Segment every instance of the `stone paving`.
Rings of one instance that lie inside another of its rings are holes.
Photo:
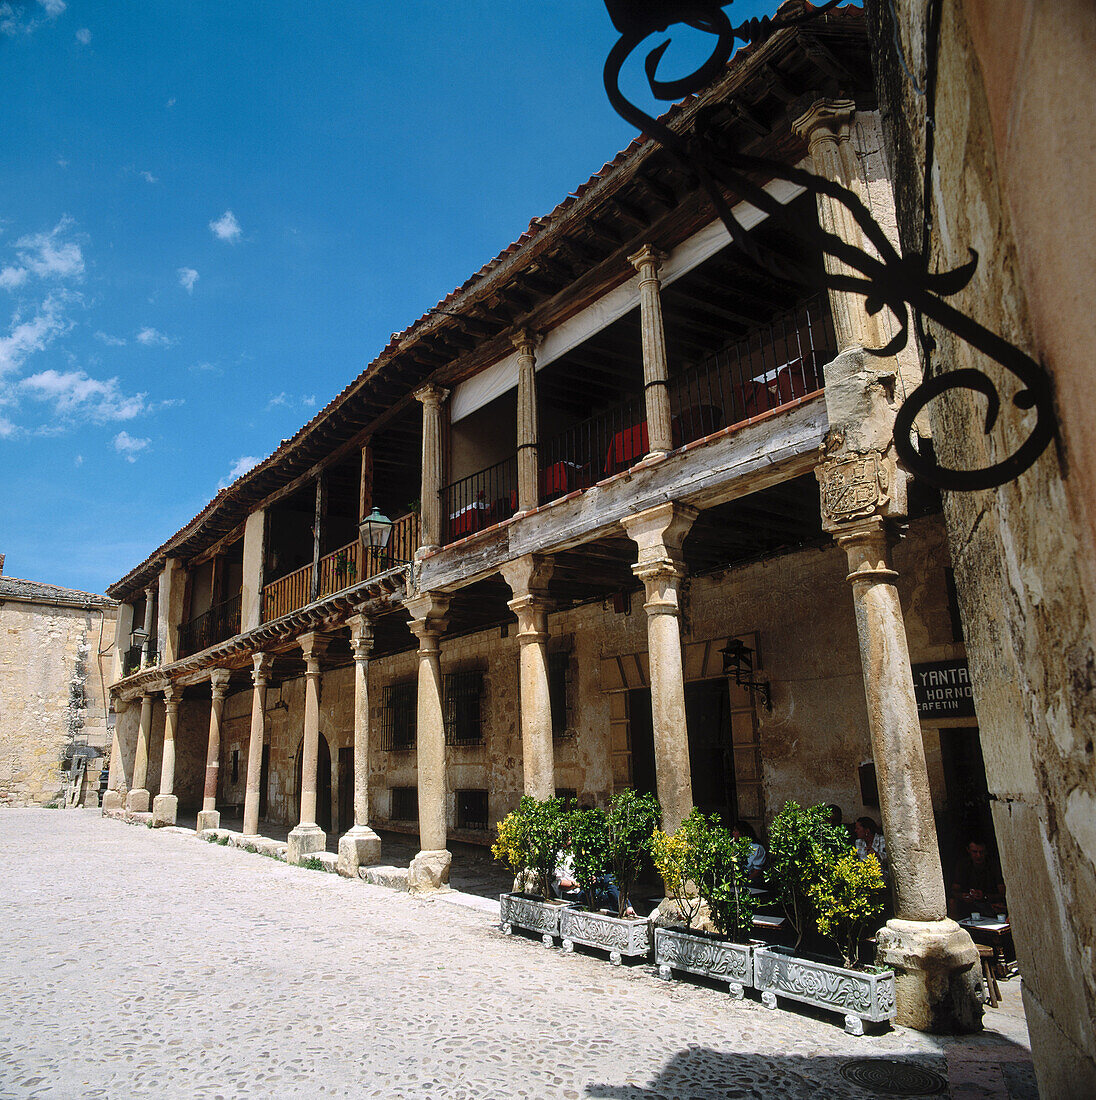
[[[963,1040],[940,1039],[900,1029],[858,1039],[845,1035],[835,1017],[763,1008],[704,986],[661,982],[648,964],[613,968],[597,955],[567,955],[497,929],[497,904],[460,891],[423,899],[199,840],[182,830],[151,830],[81,811],[0,810],[0,1037],[0,1097],[258,1097],[337,1096],[471,1100],[608,1097],[623,1100],[712,1100],[729,1097],[855,1098],[872,1094],[843,1080],[838,1071],[851,1058],[905,1059],[949,1076],[952,1097],[1035,1097],[1023,1018],[1016,1006],[1016,980],[1004,984],[1005,1008],[988,1014],[995,1031]]]

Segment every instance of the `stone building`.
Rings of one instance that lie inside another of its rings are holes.
[[[1025,884],[1009,898],[1036,1070],[1042,1095],[1088,1097],[1096,1094],[1096,773],[1093,754],[1096,714],[1096,430],[1090,349],[1096,339],[1096,314],[1090,306],[1096,289],[1096,98],[1090,92],[1096,65],[1096,7],[1082,0],[1056,2],[965,0],[940,4],[937,29],[923,0],[876,1],[870,10],[903,245],[920,250],[927,238],[929,271],[947,271],[965,262],[973,248],[981,259],[969,286],[954,298],[955,305],[1041,362],[1053,381],[1057,438],[1028,471],[993,490],[945,494],[944,511],[981,730],[994,818],[1006,880]],[[1016,449],[1032,429],[1033,418],[1006,404],[1018,387],[1014,376],[935,325],[941,366],[982,370],[1003,398],[1000,429],[983,434],[984,400],[968,390],[950,390],[930,407],[935,450],[951,468],[982,468]],[[925,205],[929,71],[935,71],[931,203]]]
[[[481,841],[524,792],[602,802],[624,786],[657,792],[670,830],[695,806],[764,825],[786,800],[837,802],[847,818],[881,813],[891,855],[896,915],[879,942],[899,971],[900,1019],[922,1028],[977,1027],[975,951],[966,933],[946,918],[941,857],[972,827],[970,790],[985,787],[938,495],[897,467],[890,438],[897,400],[921,378],[914,350],[878,360],[860,349],[886,343],[886,327],[853,295],[815,293],[755,266],[733,242],[693,180],[654,142],[637,140],[438,305],[402,332],[317,416],[109,589],[121,606],[112,692],[118,714],[108,802],[170,822],[182,806],[209,828],[231,809],[246,835],[287,824],[292,861],[321,849],[337,835],[344,870],[381,858],[376,828],[417,834],[421,850],[408,871],[413,889],[447,881],[451,839]],[[787,29],[736,57],[709,90],[665,116],[681,132],[703,117],[717,139],[816,170],[851,187],[898,240],[863,13],[841,8],[807,30]],[[775,178],[765,186],[785,209],[773,218],[728,195],[755,244],[812,261],[790,224],[840,226],[836,209]]]
[[[108,689],[111,682],[116,604],[108,597],[3,575],[3,558],[0,554],[0,805],[59,805],[86,799],[97,805],[99,777],[112,741],[114,719]]]

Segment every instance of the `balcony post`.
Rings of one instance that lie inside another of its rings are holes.
[[[553,723],[549,678],[547,643],[548,639],[547,616],[551,606],[548,596],[548,583],[554,566],[551,559],[533,555],[527,555],[502,565],[502,573],[514,596],[508,605],[518,618],[518,633],[520,672],[520,717],[524,787],[524,792],[542,801],[555,794]]]
[[[128,812],[148,812],[149,808],[150,795],[146,785],[152,720],[153,700],[151,693],[146,692],[142,695],[140,717],[133,772],[133,786],[127,795],[126,808]]]
[[[417,714],[418,799],[419,806],[420,850],[409,867],[409,887],[414,892],[427,892],[445,887],[448,882],[452,856],[447,849],[445,737],[440,660],[439,639],[446,626],[450,597],[435,593],[427,593],[407,601],[405,605],[412,618],[410,629],[419,640],[419,660]]]
[[[316,822],[317,798],[317,780],[321,679],[321,659],[326,650],[329,640],[325,635],[314,633],[300,635],[299,644],[306,663],[304,723],[302,751],[302,783],[299,824],[288,835],[287,863],[298,864],[312,853],[324,851],[326,846],[326,835]]]
[[[263,597],[267,536],[267,513],[265,509],[257,509],[248,515],[244,530],[243,564],[241,592],[241,631],[248,631],[261,625],[264,618]]]
[[[273,656],[263,653],[253,655],[253,694],[250,733],[247,762],[243,830],[243,835],[253,837],[259,834],[259,809],[261,797],[261,766],[263,747],[265,739],[265,709],[267,685],[273,662]]]
[[[688,733],[685,708],[683,656],[681,644],[679,590],[686,573],[682,551],[683,540],[698,515],[697,510],[681,504],[669,503],[648,509],[621,521],[628,536],[638,545],[638,559],[632,570],[645,584],[652,718],[657,791],[662,810],[664,830],[674,833],[693,807]]]
[[[422,434],[421,500],[421,521],[420,544],[415,557],[420,558],[440,547],[442,540],[442,491],[445,466],[443,448],[443,406],[450,391],[433,384],[428,384],[416,391],[414,396],[423,405]]]
[[[184,599],[186,592],[187,572],[180,558],[167,557],[159,582],[157,639],[162,664],[167,665],[174,663],[179,657],[179,647],[178,628],[182,625],[185,606]]]
[[[145,587],[145,604],[143,626],[145,637],[142,647],[142,667],[152,664],[152,658],[154,641],[155,605],[159,586],[157,582]]]
[[[639,251],[628,258],[639,274],[639,289],[645,398],[649,446],[647,458],[660,458],[673,449],[667,352],[660,296],[660,283],[658,271],[664,256],[648,245],[644,245]]]
[[[202,811],[198,814],[196,828],[198,832],[219,828],[220,816],[215,806],[219,788],[219,775],[221,726],[224,703],[229,687],[231,672],[227,669],[215,669],[210,672],[211,692],[211,704]]]
[[[169,682],[164,688],[165,722],[160,784],[159,792],[153,800],[152,809],[154,826],[175,825],[177,817],[178,799],[173,792],[176,752],[176,739],[179,707],[182,697],[182,688]]]
[[[316,480],[314,518],[313,531],[313,549],[312,570],[310,588],[310,602],[316,601],[320,594],[322,546],[324,526],[326,522],[327,506],[327,477],[322,471]]]
[[[366,440],[361,449],[361,459],[359,489],[359,524],[370,514],[373,504],[373,453],[371,440]]]
[[[359,867],[379,863],[382,842],[369,825],[369,760],[370,716],[368,686],[369,657],[373,646],[373,623],[367,616],[359,614],[348,619],[351,632],[351,647],[355,661],[354,732],[353,752],[354,758],[354,825],[340,838],[337,871],[347,877],[357,877]]]
[[[518,495],[518,513],[526,513],[539,507],[538,409],[536,389],[535,350],[537,337],[523,329],[515,333],[512,340],[518,354],[517,423]]]

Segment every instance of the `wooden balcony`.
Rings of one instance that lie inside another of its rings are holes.
[[[212,607],[204,613],[179,627],[179,638],[180,654],[184,656],[195,653],[238,634],[241,628],[241,594],[238,593],[235,597]]]
[[[314,568],[312,562],[265,586],[263,592],[263,621],[268,622],[299,609],[314,601],[344,590],[412,560],[419,543],[420,520],[418,512],[405,515],[394,521],[387,547],[382,549],[364,548],[359,538],[322,557],[319,562],[318,585],[313,589]]]

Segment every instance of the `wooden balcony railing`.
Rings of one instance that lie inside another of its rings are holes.
[[[241,630],[241,593],[231,599],[212,607],[206,612],[179,627],[180,654],[184,656],[199,652],[210,646],[235,636]]]
[[[271,621],[298,609],[317,599],[326,597],[412,560],[419,543],[420,517],[416,512],[407,514],[394,521],[387,547],[380,549],[366,549],[356,540],[322,557],[319,563],[319,589],[314,597],[312,592],[313,566],[309,564],[266,586],[263,593],[263,622]]]

